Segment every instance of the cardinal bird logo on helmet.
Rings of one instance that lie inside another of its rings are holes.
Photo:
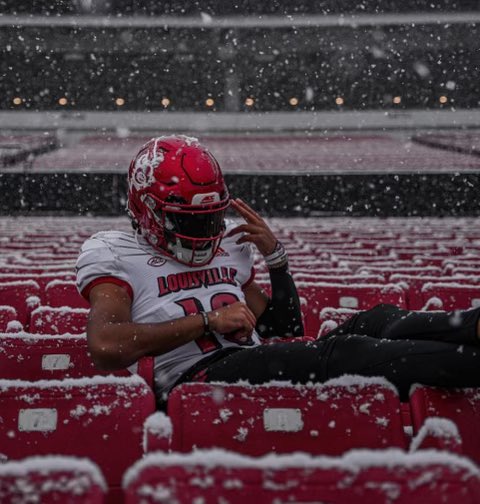
[[[194,138],[183,136],[162,136],[151,140],[144,145],[130,164],[128,179],[128,197],[127,210],[134,226],[153,248],[179,262],[193,266],[202,266],[209,263],[214,257],[220,243],[225,227],[224,218],[226,209],[229,204],[229,196],[219,164],[209,151]]]

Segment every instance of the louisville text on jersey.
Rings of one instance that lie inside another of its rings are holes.
[[[237,270],[232,267],[215,267],[196,271],[182,272],[158,277],[159,298],[167,294],[180,291],[194,289],[201,287],[208,287],[214,285],[225,284],[236,285],[235,278],[237,274]]]

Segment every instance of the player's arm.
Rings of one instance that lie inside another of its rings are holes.
[[[284,250],[264,220],[242,200],[236,199],[230,205],[245,219],[246,223],[238,226],[230,232],[230,235],[244,233],[237,241],[237,243],[251,242],[255,244],[266,260],[269,271],[272,295],[270,299],[258,285],[253,282],[244,290],[247,303],[257,318],[256,328],[261,337],[284,336],[300,336],[304,334],[299,298],[295,284],[288,270],[288,259]]]
[[[87,340],[92,359],[97,367],[104,370],[124,369],[144,356],[161,355],[200,337],[208,330],[224,333],[239,331],[240,336],[250,336],[255,325],[255,317],[246,304],[238,302],[207,314],[209,325],[205,325],[204,317],[200,314],[191,315],[160,323],[132,323],[131,310],[131,299],[126,289],[112,283],[100,283],[92,288],[89,295],[91,307],[87,329]]]

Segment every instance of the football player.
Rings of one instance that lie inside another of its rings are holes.
[[[159,402],[164,401],[172,387],[181,382],[194,380],[234,382],[244,380],[254,384],[275,380],[287,380],[297,383],[326,380],[346,373],[385,377],[396,385],[403,395],[414,382],[443,386],[479,386],[478,309],[457,313],[453,326],[451,313],[413,313],[383,304],[357,315],[322,340],[284,342],[281,338],[295,338],[303,334],[299,297],[289,271],[287,253],[264,220],[245,202],[230,197],[219,164],[210,152],[195,139],[184,136],[165,136],[152,139],[142,147],[131,163],[128,174],[128,196],[127,211],[133,226],[132,232],[108,231],[97,233],[85,242],[77,262],[77,283],[80,292],[91,304],[87,333],[90,352],[97,367],[106,370],[128,368],[135,372],[137,360],[145,356],[154,356],[155,390]],[[270,273],[271,297],[254,282],[253,246],[263,256]],[[229,207],[242,219],[241,223],[228,222],[224,216]],[[261,344],[264,338],[279,337],[271,344]]]

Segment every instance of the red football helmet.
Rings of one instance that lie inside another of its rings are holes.
[[[130,164],[128,179],[128,197],[127,210],[134,226],[152,247],[180,262],[192,266],[206,265],[214,258],[225,229],[224,215],[229,203],[229,194],[218,162],[196,139],[183,136],[162,136],[151,140],[144,145]]]

